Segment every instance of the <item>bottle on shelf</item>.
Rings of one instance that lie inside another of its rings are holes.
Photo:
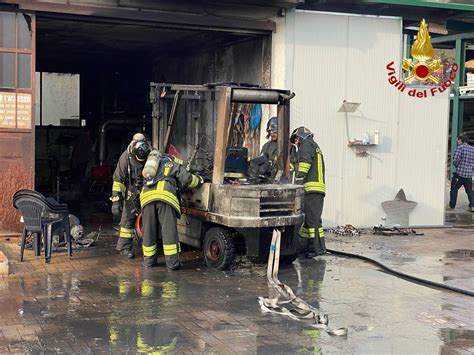
[[[377,145],[380,143],[380,139],[379,130],[375,130],[374,133],[373,139],[373,143]]]
[[[368,145],[369,143],[370,145],[370,136],[368,132],[364,132],[362,135],[362,144]]]

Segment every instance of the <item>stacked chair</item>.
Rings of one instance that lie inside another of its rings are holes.
[[[33,245],[36,257],[40,255],[41,247],[41,237],[43,242],[45,258],[45,262],[49,263],[51,258],[53,231],[58,230],[64,234],[67,244],[68,256],[72,257],[72,247],[69,220],[69,212],[66,204],[61,204],[52,199],[47,198],[37,191],[24,189],[16,192],[13,197],[13,206],[20,211],[24,225],[21,243],[20,261],[23,261],[23,256],[27,238],[29,234],[34,234]]]

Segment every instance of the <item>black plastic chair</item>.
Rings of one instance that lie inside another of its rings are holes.
[[[43,236],[43,242],[45,257],[45,262],[49,263],[51,259],[52,239],[52,231],[58,229],[64,230],[66,239],[69,257],[72,257],[72,247],[69,220],[69,212],[66,204],[60,204],[53,200],[47,199],[37,191],[29,190],[18,190],[13,197],[13,206],[19,210],[23,217],[24,227],[21,243],[20,260],[23,261],[23,256],[28,233],[34,234],[34,248],[36,256],[40,255],[40,236]]]
[[[68,208],[67,204],[63,204],[59,203],[53,198],[49,197],[47,198],[39,192],[33,190],[24,189],[20,190],[19,190],[14,194],[13,199],[20,196],[35,196],[44,201],[50,210],[57,210],[61,212],[65,211],[66,209],[67,212]]]

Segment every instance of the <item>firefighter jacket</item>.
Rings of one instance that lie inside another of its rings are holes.
[[[154,201],[160,201],[168,204],[174,208],[179,216],[181,215],[180,201],[179,197],[181,188],[196,188],[201,183],[201,178],[187,171],[185,167],[177,162],[169,156],[164,154],[161,161],[156,175],[153,180],[152,184],[144,186],[140,195],[141,208]]]
[[[265,156],[268,160],[272,161],[274,165],[276,165],[278,157],[278,145],[277,141],[269,140],[271,141],[266,142],[262,148],[261,154]]]
[[[143,183],[142,172],[144,164],[137,161],[127,150],[122,153],[119,159],[113,175],[112,198],[111,197],[112,202],[115,202],[132,198],[132,195],[137,195],[139,192]]]
[[[296,180],[296,184],[303,184],[306,193],[316,193],[325,194],[325,168],[323,155],[317,143],[311,138],[306,138],[299,146],[297,155],[298,157],[297,163]]]
[[[272,140],[267,142],[266,142],[262,148],[261,155],[263,155],[269,160],[273,162],[273,167],[272,176],[276,175],[278,169],[283,169],[282,162],[278,160],[278,142]],[[297,165],[297,157],[296,150],[292,147],[290,151],[290,158],[288,163],[290,172],[294,172],[295,169],[295,165]]]
[[[261,155],[265,156],[266,159],[272,162],[272,167],[271,176],[275,176],[279,168],[281,168],[281,164],[278,163],[278,145],[277,141],[269,140],[271,141],[266,142],[262,148]]]

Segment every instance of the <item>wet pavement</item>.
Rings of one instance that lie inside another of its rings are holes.
[[[474,228],[474,213],[469,211],[469,202],[466,194],[463,188],[458,191],[458,197],[456,206],[454,210],[446,209],[445,214],[445,224],[457,227],[464,228]],[[446,207],[450,199],[450,181],[446,181],[445,195]]]
[[[42,259],[27,250],[25,262],[19,264],[17,243],[4,243],[0,246],[10,258],[12,275],[0,277],[0,352],[93,352],[134,353],[138,352],[209,353],[238,353],[407,354],[468,354],[474,352],[474,298],[424,287],[389,275],[362,261],[329,255],[312,260],[302,260],[303,271],[300,281],[291,265],[280,268],[280,280],[292,287],[296,294],[329,315],[330,327],[348,327],[347,337],[334,337],[307,324],[271,314],[261,314],[257,300],[257,296],[269,296],[263,266],[242,266],[230,272],[213,271],[205,268],[198,252],[186,252],[182,270],[170,273],[162,266],[144,270],[137,259],[130,261],[119,258],[111,246],[113,237],[103,237],[96,248],[75,253],[71,262],[63,253],[53,253],[51,265],[45,265]],[[460,229],[425,230],[425,236],[392,236],[328,237],[328,247],[370,256],[402,271],[454,286],[474,290],[474,243],[472,230]]]

